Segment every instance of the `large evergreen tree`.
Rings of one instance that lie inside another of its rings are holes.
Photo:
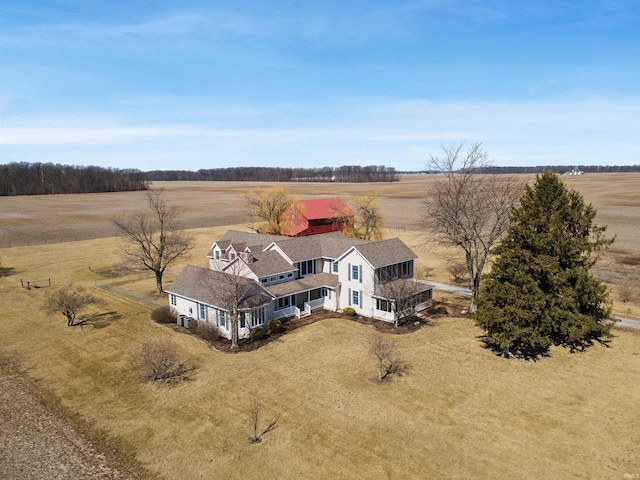
[[[593,223],[597,211],[590,205],[586,205],[581,194],[567,189],[557,174],[546,172],[537,176],[533,187],[527,186],[519,207],[514,209],[507,235],[493,251],[497,256],[479,299],[478,309],[475,316],[477,325],[486,330],[488,344],[525,356],[535,356],[546,351],[551,344],[582,348],[598,338],[609,337],[611,308],[606,287],[591,275],[589,270],[595,263],[599,252],[613,243],[614,238],[607,239],[604,234],[607,226],[599,227]]]

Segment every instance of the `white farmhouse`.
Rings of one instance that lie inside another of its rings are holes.
[[[248,336],[252,328],[265,326],[269,320],[304,316],[321,307],[335,312],[347,307],[353,308],[358,314],[393,323],[399,317],[423,310],[432,305],[432,286],[413,279],[414,260],[418,257],[398,238],[380,241],[368,241],[349,238],[338,232],[295,238],[230,230],[213,244],[208,254],[209,269],[189,265],[167,289],[170,305],[181,314],[214,324],[223,336],[230,338],[229,316],[229,295],[241,298],[238,319],[241,338]]]

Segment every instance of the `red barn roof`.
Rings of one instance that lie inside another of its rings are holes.
[[[290,236],[303,236],[342,230],[342,225],[334,221],[338,215],[352,217],[356,214],[344,201],[339,198],[322,198],[324,199],[301,200],[297,201],[290,211],[286,214],[287,216],[282,234]]]

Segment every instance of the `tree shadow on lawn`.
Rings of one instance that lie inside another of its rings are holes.
[[[122,318],[122,315],[114,311],[100,313],[88,314],[81,317],[73,326],[80,326],[81,328],[85,326],[91,326],[94,328],[104,328],[110,325],[114,322]]]
[[[0,277],[4,277],[13,275],[17,273],[13,267],[0,267]]]

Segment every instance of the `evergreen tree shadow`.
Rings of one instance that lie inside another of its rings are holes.
[[[519,345],[514,345],[508,350],[505,349],[493,343],[489,342],[486,335],[482,335],[477,337],[482,344],[483,348],[494,352],[498,357],[502,357],[506,359],[513,358],[518,358],[529,361],[533,361],[535,362],[543,358],[547,358],[551,356],[548,348]]]

